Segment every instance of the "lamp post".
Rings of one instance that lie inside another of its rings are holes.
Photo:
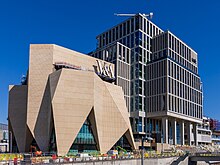
[[[144,141],[146,137],[142,136],[141,145],[141,165],[144,165]]]
[[[164,143],[163,134],[161,136],[162,148],[162,152],[161,150],[162,154],[164,152],[164,148],[163,143]]]
[[[12,153],[12,133],[13,132],[9,131],[9,135],[10,139],[9,141],[10,147],[9,148],[9,152]]]
[[[150,141],[154,140],[150,137],[148,137],[142,136],[141,147],[141,165],[144,165],[144,141]]]

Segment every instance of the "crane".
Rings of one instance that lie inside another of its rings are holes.
[[[113,15],[119,16],[123,16],[132,17],[136,15],[137,14],[120,14],[116,13]],[[148,13],[150,14],[143,14],[145,13],[141,14],[145,17],[149,17],[151,20],[153,17],[153,12]]]

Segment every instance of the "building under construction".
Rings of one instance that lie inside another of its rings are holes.
[[[212,118],[209,119],[210,125],[210,129],[214,131],[220,131],[220,121]]]

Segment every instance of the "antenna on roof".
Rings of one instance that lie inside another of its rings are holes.
[[[113,15],[119,16],[132,17],[138,14],[120,14],[116,13]],[[142,16],[147,17],[150,19],[154,18],[153,17],[153,12],[148,13],[150,14],[144,14],[144,13],[140,15],[144,15]]]

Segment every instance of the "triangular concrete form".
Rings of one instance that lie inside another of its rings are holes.
[[[26,140],[26,130],[27,112],[27,86],[10,86],[9,93],[9,112],[8,113],[9,118],[9,122],[16,140],[18,146],[19,152],[25,152]],[[14,98],[12,99],[10,99],[10,98]]]
[[[41,151],[46,152],[50,151],[49,150],[50,133],[51,115],[51,100],[50,87],[50,83],[49,79],[48,79],[44,93],[40,108],[36,122],[36,124],[34,130],[34,135],[36,142],[38,145]]]
[[[71,146],[87,117],[91,120],[93,134],[96,142],[97,142],[97,149],[104,153],[111,149],[116,142],[125,134],[132,147],[135,148],[127,110],[121,87],[104,82],[94,73],[67,69],[63,69],[50,75],[44,93],[40,109],[35,127],[34,134],[32,134],[26,124],[26,118],[24,114],[21,118],[24,121],[17,124],[12,123],[12,130],[23,123],[23,129],[18,128],[23,132],[21,137],[19,133],[13,132],[17,139],[19,150],[24,151],[28,151],[32,140],[35,139],[41,151],[48,152],[49,150],[49,142],[53,124],[56,136],[57,151],[58,155],[63,155],[67,154]],[[9,111],[10,119],[16,122],[15,115],[19,116],[22,110],[18,110],[19,114],[14,113],[14,107],[10,107],[9,109],[13,109],[13,113]],[[17,88],[22,90],[26,86],[22,86]],[[16,90],[15,94],[19,93],[20,90]],[[10,95],[14,98],[12,90]],[[12,103],[12,105],[17,105],[17,103]],[[54,122],[51,122],[53,116]],[[25,112],[28,110],[24,107]],[[26,106],[25,101],[23,106]]]
[[[30,147],[32,140],[33,142],[33,137],[30,131],[28,126],[26,124],[26,141],[25,148],[25,152],[29,152],[30,151]]]
[[[78,71],[65,69],[62,69],[58,85],[57,86],[56,91],[52,100],[54,120],[54,124],[56,136],[57,144],[57,151],[58,155],[62,155],[66,154],[69,150],[71,146],[79,131],[90,112],[93,107],[94,98],[93,97],[93,83],[87,80],[92,78],[92,75],[87,72],[83,72],[84,74]]]
[[[112,84],[106,83],[105,82],[106,87],[108,90],[117,107],[117,109],[121,114],[121,118],[123,118],[126,123],[128,128],[129,128],[128,131],[130,132],[126,132],[127,137],[129,142],[133,149],[137,148],[136,147],[135,145],[133,136],[131,136],[133,134],[132,131],[128,115],[128,112],[126,106],[124,99],[123,101],[124,96],[122,88],[118,86],[117,87],[110,85]],[[128,136],[129,133],[130,136]]]
[[[50,104],[52,99],[56,90],[57,84],[58,84],[61,72],[61,70],[51,73],[48,79],[43,97],[41,104],[40,110],[38,114],[38,116],[35,127],[34,132],[35,139],[41,151],[46,152],[50,151],[49,150],[49,144],[51,131],[51,117],[52,105]],[[43,124],[43,128],[42,126]]]
[[[52,45],[42,45],[34,46],[36,45],[31,45],[30,52],[29,66],[28,75],[28,85],[27,116],[27,125],[29,129],[35,139],[35,134],[34,132],[36,124],[42,103],[43,100],[42,100],[45,93],[45,89],[47,84],[48,79],[48,75],[53,72],[53,67],[51,67],[53,62],[53,50],[54,46]]]
[[[128,130],[130,130],[131,136],[130,140],[129,138],[129,143],[131,142],[132,149],[133,148],[135,148],[133,139],[127,110],[124,99],[123,93],[121,87],[116,86],[108,83],[103,82],[100,78],[95,76],[94,80],[95,80],[94,88],[95,94],[94,92],[95,97],[94,108],[97,126],[99,140],[100,150],[101,152],[106,153],[121,137]]]
[[[105,87],[105,85],[101,82],[99,77],[95,76],[94,77],[94,99],[95,97],[94,102],[94,112],[96,121],[96,125],[98,132],[97,132],[99,139],[98,144],[99,142],[100,151],[103,147],[103,144],[101,139],[103,138],[101,138],[103,135],[103,131],[101,131],[103,128],[103,124],[99,124],[103,122],[103,113],[104,107],[103,109],[104,103],[104,96],[103,98],[105,90],[103,90]]]
[[[122,116],[110,93],[106,87],[105,85],[105,87],[104,100],[102,118],[103,119],[102,123],[97,123],[98,125],[102,125],[103,127],[103,128],[99,130],[102,131],[103,136],[100,136],[100,143],[102,143],[102,145],[101,152],[106,153],[121,137],[125,132],[127,130],[127,126],[125,121],[124,121]]]
[[[52,101],[55,92],[56,90],[57,85],[59,81],[60,75],[62,70],[57,70],[59,71],[54,72],[51,74],[49,76],[50,89],[51,99]]]
[[[62,155],[67,154],[74,140],[87,117],[91,120],[93,130],[98,149],[102,152],[107,152],[123,134],[127,135],[130,142],[134,144],[128,114],[125,104],[123,93],[121,88],[117,86],[104,81],[94,72],[94,68],[97,64],[97,59],[54,45],[49,45],[31,45],[30,53],[29,68],[27,78],[27,86],[23,85],[19,86],[12,98],[8,99],[14,104],[9,104],[9,123],[12,122],[10,127],[16,139],[19,149],[28,153],[32,140],[35,140],[37,144],[42,151],[48,151],[49,145],[49,141],[52,129],[54,126],[56,137],[57,149],[58,155]],[[82,70],[66,69],[55,70],[54,65],[58,62],[67,62]],[[15,112],[18,108],[19,113],[27,112],[22,116],[16,119],[17,112]],[[25,98],[22,98],[24,93],[20,96],[21,91],[26,93]],[[20,132],[13,131],[18,128]],[[74,65],[79,63],[79,67]]]

